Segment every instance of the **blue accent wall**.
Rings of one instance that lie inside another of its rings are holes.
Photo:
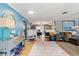
[[[75,20],[75,25],[78,26],[79,26],[79,20]]]
[[[19,32],[21,36],[22,32],[22,23],[23,19],[22,21],[23,18],[19,13],[15,11],[12,7],[5,3],[0,3],[0,17],[2,17],[4,13],[8,11],[11,12],[15,19],[16,23],[15,34],[13,35],[18,35]],[[10,35],[9,29],[5,28],[0,28],[0,39],[1,41],[9,39]],[[10,31],[11,31],[11,30],[10,29]]]
[[[0,3],[0,18],[3,14],[4,13],[7,11],[10,11],[12,13],[16,20],[16,31],[15,35],[16,35],[20,32],[21,34],[22,30],[22,21],[23,17],[21,16],[13,9],[7,4],[3,3]]]
[[[62,31],[62,20],[56,20],[56,32],[58,32]]]
[[[31,26],[31,24],[28,20],[27,23],[27,28],[26,39],[28,39],[28,32],[29,28],[31,28],[30,24]]]
[[[60,32],[64,30],[63,29],[62,20],[56,20],[56,32]],[[79,19],[75,19],[75,26],[79,26]]]

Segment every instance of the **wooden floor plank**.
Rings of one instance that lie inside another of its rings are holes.
[[[69,55],[74,56],[79,56],[79,46],[77,46],[69,42],[56,42],[59,46],[63,48]]]
[[[31,50],[34,43],[34,41],[30,41],[32,42],[27,42],[25,43],[25,47],[21,53],[20,56],[28,56]]]

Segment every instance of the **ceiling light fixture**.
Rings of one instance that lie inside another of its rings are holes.
[[[34,12],[32,11],[27,12],[30,14],[34,14]]]

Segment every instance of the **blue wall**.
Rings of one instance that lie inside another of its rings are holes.
[[[4,3],[0,3],[0,18],[6,11],[10,11],[12,13],[16,20],[16,31],[15,35],[16,35],[20,32],[21,34],[22,30],[22,21],[23,17],[21,16],[13,9],[8,5]]]
[[[27,23],[27,28],[26,39],[28,39],[28,31],[30,27],[31,29],[31,24],[28,20]]]
[[[56,20],[56,31],[58,32],[62,31],[62,20]]]
[[[63,31],[63,27],[62,22],[63,24],[62,20],[56,20],[56,32],[60,32]],[[75,26],[79,26],[79,20],[77,19],[75,19]]]
[[[75,20],[75,25],[78,26],[79,26],[79,20]]]
[[[16,21],[16,23],[15,34],[13,35],[18,35],[18,33],[22,34],[22,23],[23,19],[22,21],[23,17],[21,15],[12,8],[7,4],[4,3],[0,3],[0,17],[2,17],[4,13],[8,11],[11,12],[14,17]],[[9,39],[11,30],[9,32],[9,29],[5,28],[0,28],[0,39],[1,41]]]

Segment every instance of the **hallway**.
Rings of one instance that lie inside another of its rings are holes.
[[[69,3],[0,3],[0,56],[73,56],[71,55],[75,56],[79,55],[79,7],[76,6],[79,6],[79,3],[71,3],[73,4]]]
[[[32,56],[69,56],[69,54],[64,51],[61,47],[56,44],[56,42],[52,41],[41,41],[43,42],[39,41],[36,41],[33,46],[31,51],[29,55]]]

